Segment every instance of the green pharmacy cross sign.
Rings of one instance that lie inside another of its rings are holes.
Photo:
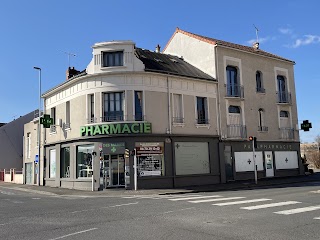
[[[53,118],[50,118],[50,115],[44,114],[44,116],[40,118],[40,125],[41,123],[44,127],[45,128],[50,128],[51,125],[53,125]]]
[[[305,131],[309,131],[310,128],[312,128],[312,126],[311,122],[307,121],[309,120],[304,120],[302,124],[301,125],[301,129]]]

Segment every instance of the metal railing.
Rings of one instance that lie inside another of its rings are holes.
[[[226,97],[227,97],[244,98],[244,87],[241,85],[225,85],[226,89]]]
[[[268,127],[264,126],[258,126],[258,131],[263,132],[267,132],[268,131]]]
[[[110,115],[101,117],[101,122],[113,122],[124,121],[124,115],[122,114],[115,115],[117,114],[113,115]]]
[[[205,118],[198,118],[200,119],[196,119],[196,124],[209,124],[209,119]]]
[[[133,117],[133,121],[146,121],[146,115],[138,114],[139,115],[134,115]],[[128,121],[130,120],[128,119],[127,119]]]
[[[180,117],[173,117],[172,120],[173,123],[176,124],[181,124],[185,123],[184,118]]]
[[[56,126],[55,125],[51,125],[50,128],[50,133],[56,133]]]
[[[246,126],[244,125],[238,125],[232,124],[234,125],[227,125],[227,138],[240,138],[242,139],[247,137],[247,135]]]
[[[294,128],[280,128],[280,139],[289,140],[290,140],[294,139]]]
[[[261,93],[265,93],[265,89],[262,87],[257,87],[256,90],[256,92]]]
[[[291,93],[284,91],[280,91],[278,92],[277,93],[277,103],[286,103],[290,104],[292,103],[291,94]]]

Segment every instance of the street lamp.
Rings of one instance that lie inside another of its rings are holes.
[[[40,186],[40,154],[41,146],[40,148],[41,142],[41,126],[40,122],[41,108],[41,68],[37,67],[34,67],[34,69],[39,71],[39,108],[38,113],[39,115],[37,132],[38,136],[38,186]]]

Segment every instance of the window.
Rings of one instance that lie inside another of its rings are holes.
[[[238,79],[237,68],[236,68],[232,66],[227,66],[226,70],[227,78],[227,96],[232,96],[236,97],[240,96],[240,87],[238,83]]]
[[[279,90],[278,95],[278,102],[281,103],[287,103],[289,99],[289,97],[288,93],[286,89],[286,84],[284,76],[279,75],[277,76],[278,92]]]
[[[94,94],[90,94],[89,96],[88,94],[88,123],[93,123],[97,121],[95,121],[94,108]]]
[[[53,120],[53,125],[50,126],[50,131],[51,133],[55,133],[56,131],[56,125],[55,127],[56,119],[56,108],[54,107],[52,108],[51,109],[51,117]]]
[[[256,91],[262,93],[266,92],[265,91],[264,87],[263,89],[262,73],[259,71],[257,71],[256,74]]]
[[[116,92],[112,93],[104,93],[104,115],[103,120],[104,122],[115,121],[123,121],[124,119],[123,111],[124,107],[123,105],[124,101],[124,93],[122,92]]]
[[[70,127],[70,101],[67,101],[66,104],[66,116],[65,125],[65,129],[69,129]]]
[[[208,120],[207,103],[207,98],[203,97],[197,97],[197,124],[208,124]]]
[[[259,119],[258,131],[268,131],[268,127],[265,126],[264,121],[264,111],[261,107],[258,111],[259,118],[258,121]]]
[[[121,66],[123,66],[123,51],[118,51],[114,52],[103,52],[103,67]]]
[[[68,147],[61,149],[61,155],[60,170],[60,174],[61,178],[70,178],[70,148]]]
[[[135,121],[142,121],[144,120],[143,109],[143,92],[141,91],[136,91],[134,92],[135,102]]]
[[[27,133],[27,137],[26,148],[26,155],[29,160],[31,157],[31,133]]]
[[[76,176],[77,178],[82,177],[91,177],[93,172],[92,167],[93,156],[92,153],[94,150],[94,145],[92,144],[88,145],[81,145],[77,147],[76,168],[77,168],[76,172]]]
[[[184,123],[183,110],[182,99],[182,95],[180,94],[173,94],[173,123]]]
[[[289,115],[288,111],[280,111],[280,117],[287,118],[289,117]]]
[[[49,170],[49,178],[55,178],[56,176],[56,151],[57,150],[53,149],[51,150],[50,151],[50,155],[49,155],[50,157],[49,162],[50,160],[49,164],[50,162],[49,168],[50,172]]]
[[[229,113],[233,113],[240,114],[240,108],[237,106],[231,106],[233,105],[229,106]]]

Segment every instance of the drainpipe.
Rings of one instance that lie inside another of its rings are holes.
[[[172,133],[171,114],[171,106],[170,93],[169,82],[169,78],[167,75],[167,88],[168,104],[168,123],[169,125],[167,129],[167,134],[171,134]]]
[[[217,91],[218,111],[218,135],[220,135],[220,139],[222,139],[222,135],[221,122],[221,114],[220,97],[220,90],[219,85],[220,87],[219,80],[219,76],[218,78],[219,71],[218,62],[218,58],[217,43],[215,46],[215,62],[216,72],[217,86]]]

